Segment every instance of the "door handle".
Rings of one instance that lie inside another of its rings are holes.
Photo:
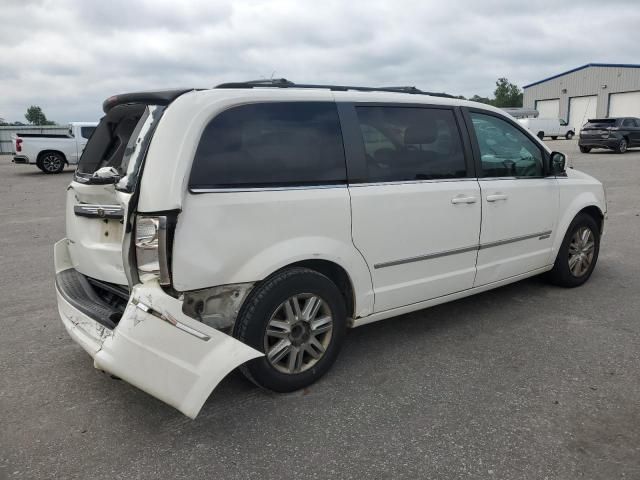
[[[451,201],[452,204],[469,204],[476,203],[477,199],[476,197],[472,196],[455,196]]]
[[[491,195],[487,195],[486,200],[489,202],[494,202],[502,200],[507,200],[507,195],[503,194],[493,194]]]

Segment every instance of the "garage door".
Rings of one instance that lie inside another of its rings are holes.
[[[597,96],[586,96],[582,97],[576,97],[570,98],[569,107],[569,124],[578,130],[591,118],[596,118],[597,113]]]
[[[536,109],[539,113],[539,118],[548,118],[559,119],[559,99],[553,99],[551,100],[538,100],[536,103]]]
[[[630,92],[610,94],[609,113],[609,117],[620,117],[625,116],[640,117],[640,91]]]

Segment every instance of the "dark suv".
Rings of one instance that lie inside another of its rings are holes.
[[[580,132],[579,145],[581,153],[587,153],[593,148],[604,148],[612,150],[618,153],[624,153],[629,147],[640,146],[640,119],[632,117],[623,117],[619,118],[591,119],[584,126]]]

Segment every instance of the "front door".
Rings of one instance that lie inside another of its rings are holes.
[[[559,204],[558,180],[554,177],[544,177],[544,153],[542,148],[521,129],[514,124],[500,117],[471,110],[470,117],[476,139],[475,149],[480,161],[478,167],[482,201],[482,220],[475,286],[484,285],[538,269],[554,263],[551,251],[556,227]]]
[[[468,171],[460,129],[453,108],[441,107],[414,107],[394,105],[372,106],[355,106],[366,159],[366,177],[363,183],[350,184],[353,241],[367,262],[373,278],[376,313],[471,288],[475,277],[475,266],[480,226],[480,189],[474,174]]]

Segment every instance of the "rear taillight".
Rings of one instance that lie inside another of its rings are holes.
[[[16,152],[21,152],[22,150],[22,146],[23,139],[21,138],[16,138],[15,144]]]
[[[153,279],[158,279],[160,285],[170,285],[170,277],[168,257],[168,233],[167,229],[168,223],[167,216],[139,216],[136,218],[135,237],[136,254],[138,273],[141,281]]]

